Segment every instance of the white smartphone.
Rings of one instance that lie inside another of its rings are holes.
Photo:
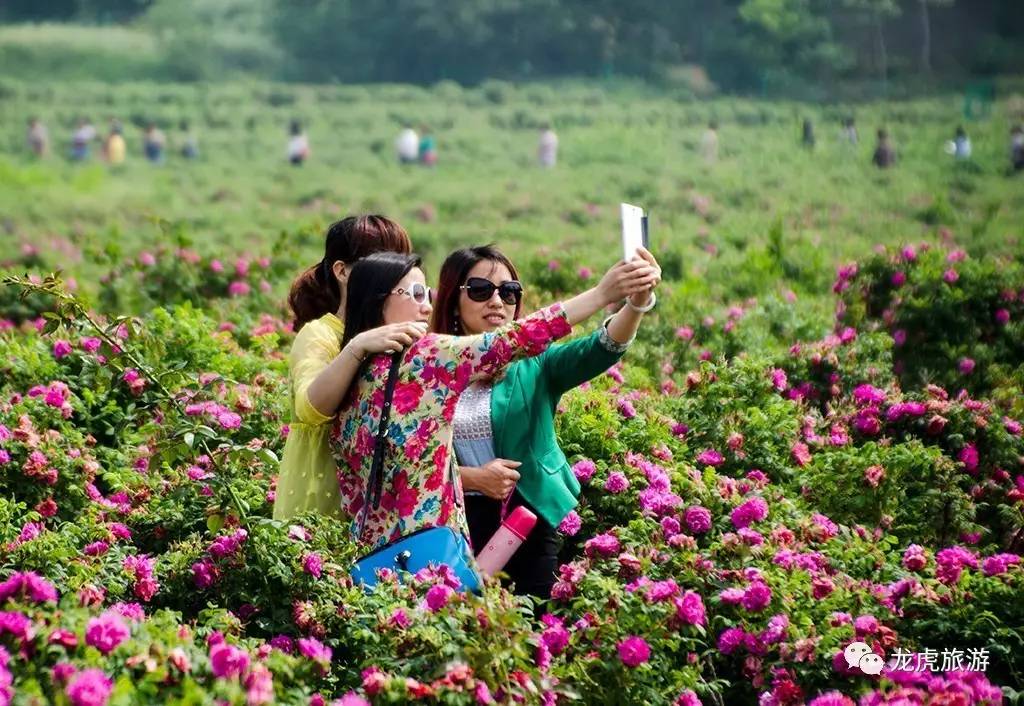
[[[627,262],[634,258],[638,248],[647,246],[647,216],[642,208],[626,203],[621,203],[620,207],[622,230],[623,258]]]

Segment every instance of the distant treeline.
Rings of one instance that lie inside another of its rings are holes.
[[[8,0],[0,5],[0,22],[36,22],[133,23],[148,29],[166,46],[172,74],[178,79],[213,78],[218,70],[257,70],[263,77],[310,81],[433,83],[444,79],[470,84],[489,78],[514,79],[572,76],[628,76],[688,85],[698,90],[713,84],[721,89],[760,92],[793,92],[803,86],[827,86],[833,82],[948,81],[1024,70],[1024,4],[1019,0],[268,0]]]

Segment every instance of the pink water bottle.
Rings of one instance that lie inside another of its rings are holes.
[[[519,547],[525,540],[536,524],[537,518],[535,514],[523,506],[518,506],[513,511],[502,523],[499,528],[476,557],[477,564],[482,574],[490,576],[501,570]]]

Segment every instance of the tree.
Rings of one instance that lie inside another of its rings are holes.
[[[895,0],[844,0],[844,6],[856,12],[871,28],[873,40],[875,62],[873,62],[883,82],[888,80],[888,67],[889,63],[888,54],[884,31],[885,23],[901,14],[901,9]]]
[[[920,66],[923,72],[930,74],[932,72],[931,55],[932,34],[931,27],[931,20],[929,8],[930,5],[941,6],[951,6],[956,0],[917,0],[920,12],[921,28],[921,35],[922,39],[920,51]]]

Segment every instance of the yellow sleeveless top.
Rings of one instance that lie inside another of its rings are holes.
[[[292,409],[290,428],[280,466],[273,512],[273,519],[286,520],[308,510],[316,510],[327,517],[342,517],[335,461],[328,442],[328,435],[333,417],[323,415],[310,404],[308,396],[309,385],[334,359],[340,352],[344,326],[341,320],[331,313],[306,324],[297,334],[289,355],[289,368],[292,387]]]

